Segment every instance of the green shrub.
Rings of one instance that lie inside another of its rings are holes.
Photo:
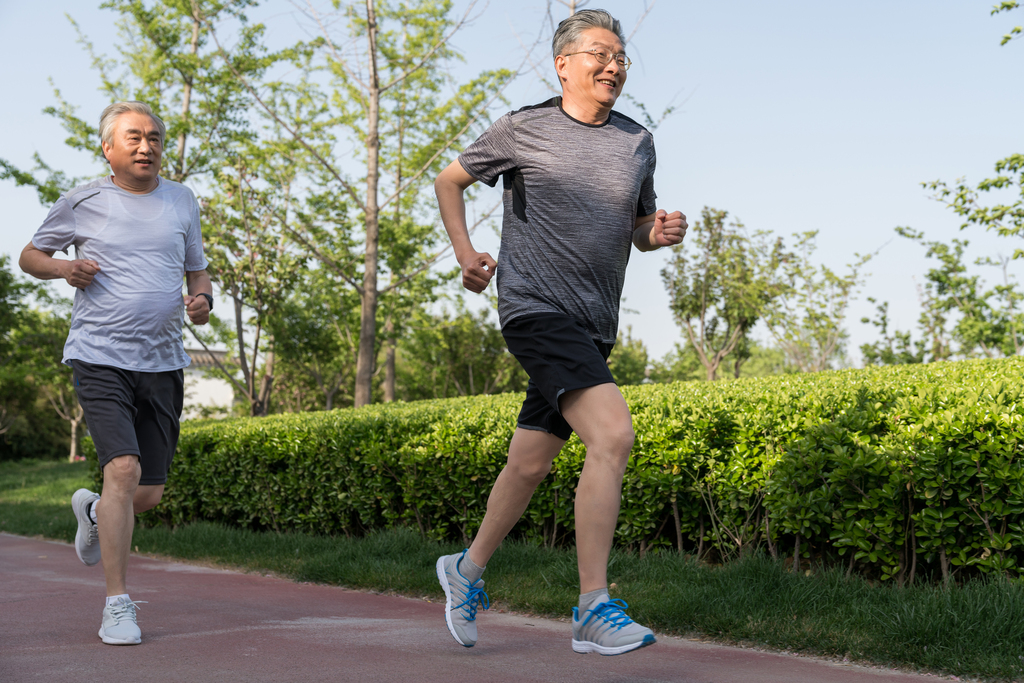
[[[1024,563],[1024,491],[1021,359],[878,368],[718,382],[624,387],[638,434],[625,480],[617,544],[640,551],[674,548],[718,562],[761,547],[795,562],[839,563],[870,577],[902,583],[915,578],[961,578],[981,572],[1021,576]],[[481,523],[489,490],[504,463],[522,395],[508,394],[247,419],[185,423],[163,503],[146,518],[175,524],[202,519],[250,528],[356,535],[379,528],[411,527],[434,539],[469,539]],[[541,484],[514,535],[559,546],[573,540],[573,497],[586,450],[574,435],[556,460],[551,475]]]

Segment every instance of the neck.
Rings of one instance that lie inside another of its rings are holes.
[[[607,121],[612,109],[611,105],[606,107],[597,103],[591,102],[582,102],[572,96],[572,93],[563,91],[562,100],[562,107],[563,111],[574,119],[583,123],[594,125],[604,124]]]
[[[153,180],[146,183],[139,183],[127,178],[112,174],[111,177],[113,183],[120,188],[128,192],[136,194],[147,194],[157,188],[159,181],[158,177],[154,177]]]

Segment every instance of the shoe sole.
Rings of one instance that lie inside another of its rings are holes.
[[[572,647],[574,652],[582,654],[596,653],[607,656],[611,656],[623,654],[655,644],[657,642],[653,635],[646,635],[642,641],[621,646],[615,647],[606,647],[590,641],[582,641],[572,640]]]
[[[141,643],[141,638],[131,639],[117,639],[106,636],[104,628],[103,629],[102,625],[98,633],[99,636],[105,644],[114,645],[136,645]]]
[[[87,566],[93,566],[99,563],[99,558],[93,562],[89,562],[81,555],[80,546],[83,534],[83,527],[93,524],[88,517],[88,512],[86,508],[81,515],[79,510],[83,507],[80,503],[82,497],[78,496],[80,491],[86,491],[85,489],[81,489],[73,495],[72,502],[72,508],[78,522],[78,528],[76,532],[75,543],[76,554],[83,563]],[[86,515],[84,520],[82,514]],[[87,495],[92,493],[87,491]]]
[[[456,642],[465,647],[473,647],[474,643],[467,644],[461,640],[454,627],[451,620],[452,599],[451,594],[451,589],[444,566],[444,561],[447,556],[441,556],[436,563],[436,573],[440,584],[446,596],[445,617],[446,626]]]

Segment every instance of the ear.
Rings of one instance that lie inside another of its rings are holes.
[[[112,145],[109,144],[105,141],[101,141],[101,148],[104,160],[109,163],[109,154],[112,149]]]
[[[564,81],[568,78],[562,74],[567,69],[568,65],[567,56],[562,55],[555,56],[555,69],[560,81]]]

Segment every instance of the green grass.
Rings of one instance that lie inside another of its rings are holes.
[[[718,568],[703,566],[673,553],[650,554],[643,558],[615,551],[611,559],[608,578],[617,585],[611,594],[629,601],[631,616],[663,633],[703,636],[720,640],[1001,681],[1022,680],[1024,670],[1024,585],[998,579],[979,580],[947,590],[920,585],[902,589],[847,577],[839,570],[823,570],[811,576],[796,575],[768,558],[755,556]],[[163,527],[137,529],[133,542],[143,552],[258,571],[272,571],[300,580],[441,598],[432,567],[438,554],[460,550],[462,546],[438,544],[406,529],[376,533],[363,538],[329,538],[290,533],[256,532],[197,522],[174,530]],[[0,464],[0,531],[72,541],[76,526],[67,501],[76,488],[90,484],[85,464],[28,462]],[[505,543],[488,565],[487,584],[493,606],[547,616],[566,617],[578,594],[574,552],[544,549],[524,543]]]

